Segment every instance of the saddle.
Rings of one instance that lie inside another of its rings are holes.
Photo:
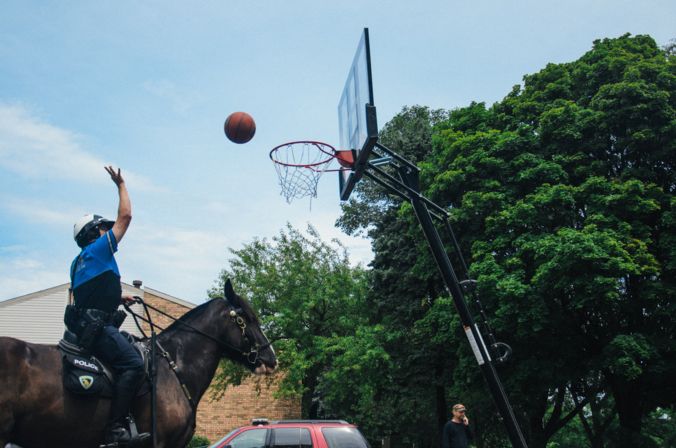
[[[84,396],[96,396],[106,398],[113,398],[113,386],[115,382],[115,376],[111,369],[94,356],[87,350],[80,346],[77,335],[69,330],[65,330],[63,338],[59,341],[58,348],[62,354],[63,374],[63,384],[65,389],[74,394]],[[147,379],[149,371],[149,348],[145,342],[122,330],[121,334],[127,338],[143,359]],[[137,396],[144,395],[150,391],[149,382],[145,381],[138,390]]]

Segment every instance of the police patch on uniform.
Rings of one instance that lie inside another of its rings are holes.
[[[87,390],[92,386],[94,382],[94,378],[91,376],[87,375],[83,375],[78,377],[80,383],[85,390]]]

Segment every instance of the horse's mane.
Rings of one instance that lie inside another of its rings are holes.
[[[194,308],[191,309],[173,322],[164,330],[166,331],[171,330],[181,326],[181,324],[193,318],[197,318],[204,314],[206,311],[214,301],[219,300],[225,301],[228,306],[232,306],[229,302],[221,297],[215,297],[217,298],[210,299]],[[242,311],[246,317],[251,322],[258,323],[258,319],[253,309],[247,300],[238,296],[240,299],[240,303]]]
[[[180,317],[171,323],[164,331],[172,330],[181,327],[181,323],[184,323],[194,317],[199,317],[206,312],[206,311],[212,303],[212,301],[218,299],[211,299],[191,309]]]
[[[238,296],[240,300],[240,305],[242,310],[244,314],[250,322],[253,322],[259,324],[258,316],[257,316],[248,300],[240,296]]]

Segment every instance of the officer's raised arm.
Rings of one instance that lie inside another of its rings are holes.
[[[118,188],[119,198],[118,214],[114,224],[112,230],[118,244],[125,234],[130,224],[132,216],[131,211],[131,204],[128,191],[119,167],[116,172],[112,166],[105,167],[105,168]]]

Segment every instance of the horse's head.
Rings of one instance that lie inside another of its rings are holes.
[[[277,363],[276,356],[273,347],[260,327],[259,321],[250,304],[244,299],[235,293],[229,279],[225,281],[224,292],[225,298],[229,306],[226,318],[230,319],[234,325],[229,326],[235,334],[231,336],[231,341],[238,341],[235,348],[240,352],[235,354],[244,365],[257,374],[272,373]]]

